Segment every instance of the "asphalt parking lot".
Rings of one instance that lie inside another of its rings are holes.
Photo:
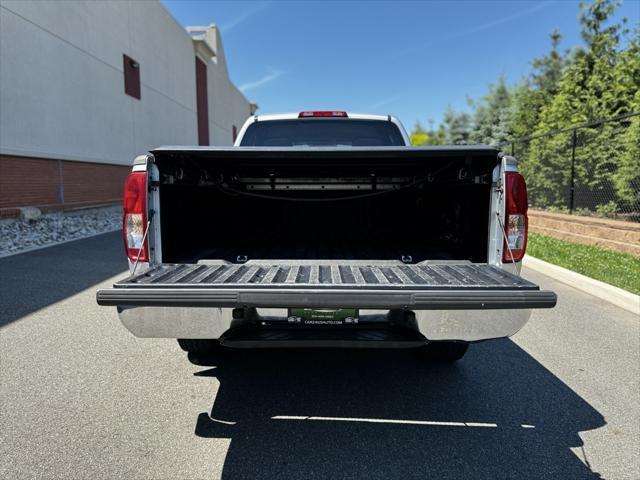
[[[399,478],[589,478],[640,479],[640,321],[633,314],[529,270],[523,275],[558,293],[558,308],[535,312],[529,324],[512,339],[474,344],[463,361],[453,367],[427,363],[410,350],[233,351],[202,367],[189,362],[174,340],[136,339],[120,325],[114,308],[98,307],[94,291],[125,275],[120,231],[40,250],[0,259],[0,358],[1,362],[0,473],[1,478]]]

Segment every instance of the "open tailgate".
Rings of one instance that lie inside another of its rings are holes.
[[[161,264],[145,272],[122,280],[109,289],[102,289],[97,292],[97,301],[99,305],[126,306],[147,306],[240,307],[284,308],[293,307],[430,310],[526,309],[554,307],[557,299],[554,292],[541,290],[537,285],[492,265],[466,262],[428,262],[420,264],[406,265],[393,261],[265,261],[236,264],[225,262],[210,262],[199,264]]]

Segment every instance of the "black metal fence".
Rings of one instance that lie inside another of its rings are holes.
[[[526,177],[529,193],[530,205],[535,208],[572,214],[598,216],[631,221],[640,221],[640,111],[518,139],[501,145],[506,153],[510,153],[519,160],[520,169]]]

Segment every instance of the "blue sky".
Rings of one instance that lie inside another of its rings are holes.
[[[545,1],[369,1],[342,2],[336,1],[214,1],[161,0],[183,26],[216,24],[220,27],[231,78],[249,99],[260,104],[259,114],[317,109],[335,109],[397,115],[409,130],[418,119],[426,126],[430,118],[438,124],[448,105],[458,110],[467,108],[466,97],[481,97],[489,83],[503,73],[511,83],[528,73],[530,61],[549,50],[548,34],[556,27],[565,35],[561,46],[568,48],[580,45],[577,1],[567,0]],[[640,0],[626,0],[614,18],[627,17],[637,23],[640,16]]]

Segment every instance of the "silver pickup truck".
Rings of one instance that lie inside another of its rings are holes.
[[[525,325],[533,308],[552,308],[557,296],[518,276],[527,241],[527,191],[514,159],[489,146],[411,147],[402,125],[392,116],[363,115],[337,111],[313,111],[293,114],[253,116],[245,123],[233,147],[162,147],[136,158],[125,184],[123,234],[131,275],[109,288],[97,291],[98,304],[116,307],[123,325],[138,337],[176,338],[186,352],[209,352],[225,347],[420,347],[428,357],[451,362],[462,358],[470,342],[511,336]]]

